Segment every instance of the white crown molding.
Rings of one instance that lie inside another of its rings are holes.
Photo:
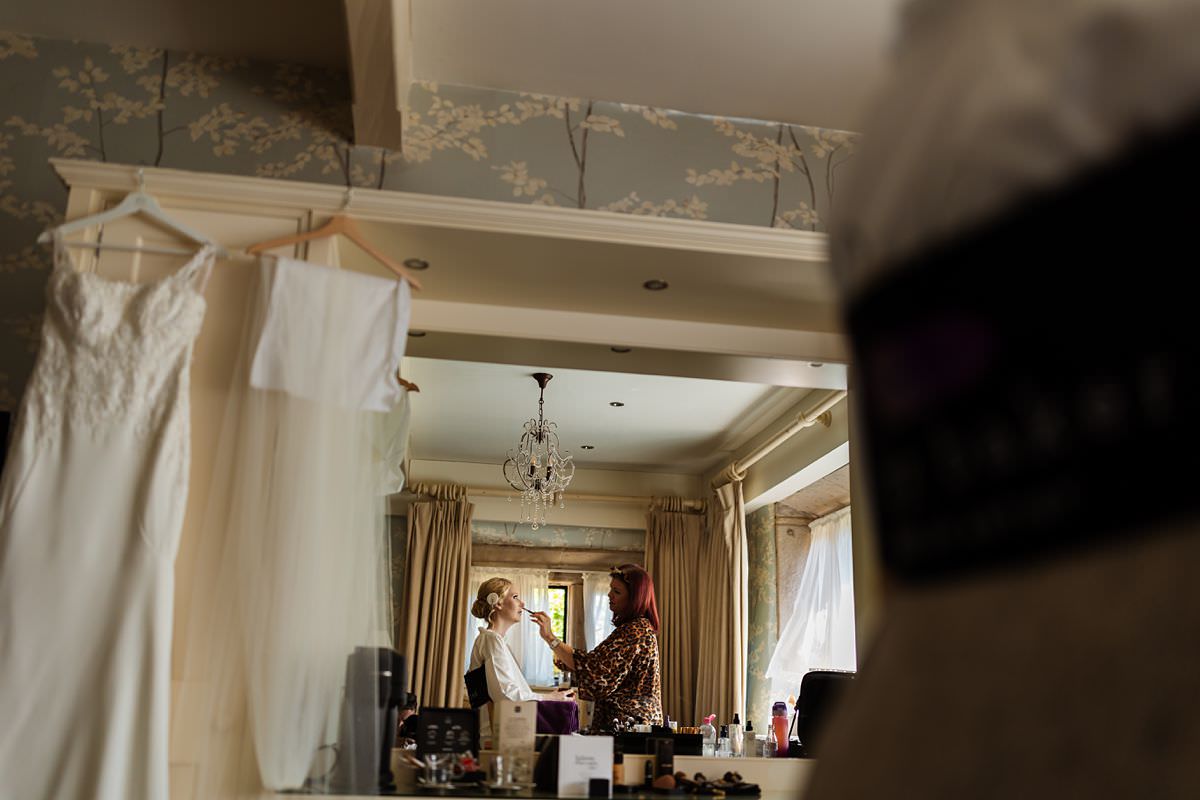
[[[610,346],[650,347],[671,350],[783,359],[792,361],[843,364],[849,362],[849,346],[842,334],[681,320],[433,300],[413,298],[411,327],[418,330],[492,336],[556,340],[565,338],[570,341]]]
[[[345,210],[364,220],[626,244],[783,259],[820,264],[827,261],[827,236],[817,233],[694,220],[629,215],[602,211],[553,207],[362,188],[347,188],[306,182],[145,167],[56,158],[49,161],[68,186],[86,186],[100,190],[129,191],[136,187],[138,170],[142,170],[147,190],[159,196],[218,201],[226,205],[239,202],[276,208],[333,212]]]

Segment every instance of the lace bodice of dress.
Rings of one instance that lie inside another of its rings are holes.
[[[206,313],[202,287],[213,260],[213,248],[205,246],[182,268],[160,280],[142,284],[108,280],[93,273],[79,272],[71,263],[64,245],[56,244],[55,266],[49,281],[40,350],[25,400],[24,415],[43,437],[66,423],[97,433],[131,421],[140,434],[159,430],[181,393],[186,398],[191,350]]]

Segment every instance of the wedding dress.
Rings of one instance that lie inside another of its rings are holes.
[[[37,362],[24,395],[0,492],[0,795],[16,798],[111,798],[118,800],[167,797],[167,739],[175,557],[188,493],[189,445],[189,365],[206,308],[202,292],[215,255],[207,245],[177,271],[157,281],[139,284],[109,280],[74,268],[62,239],[57,239]]]

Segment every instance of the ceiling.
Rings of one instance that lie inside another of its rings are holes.
[[[536,414],[538,390],[531,373],[545,371],[555,375],[546,392],[546,416],[557,423],[562,443],[580,468],[701,475],[732,460],[757,435],[784,427],[812,392],[846,388],[844,364],[645,347],[613,348],[641,318],[748,329],[755,326],[839,335],[835,296],[823,261],[726,252],[683,248],[700,245],[712,224],[661,220],[655,228],[672,227],[673,239],[660,230],[653,246],[572,237],[556,229],[552,218],[565,212],[547,209],[547,219],[527,230],[493,230],[456,215],[457,227],[366,219],[359,223],[368,239],[400,259],[422,258],[429,266],[419,273],[423,289],[414,300],[414,336],[409,338],[404,377],[422,388],[413,398],[412,459],[496,465],[496,480],[507,451],[516,445],[524,423]],[[442,303],[453,304],[460,332],[502,308],[517,312],[509,335],[474,335],[415,323],[424,308]],[[369,273],[381,268],[356,247],[339,247],[340,264]],[[579,339],[589,313],[614,322],[602,342]],[[560,313],[560,326],[534,335],[535,312]],[[641,285],[652,277],[668,281],[666,291],[649,291]]]
[[[341,0],[203,0],[103,0],[38,0],[34,2],[18,0],[0,3],[0,30],[60,39],[161,48],[266,61],[292,62],[346,70],[348,61],[346,25]]]
[[[600,2],[563,2],[559,0],[512,0],[498,4],[467,0],[411,0],[412,70],[416,79],[607,100],[722,116],[756,118],[856,131],[864,103],[881,76],[900,0],[615,0]]]
[[[545,392],[545,418],[557,423],[562,449],[571,453],[578,468],[614,469],[698,475],[732,458],[735,451],[805,397],[810,390],[739,382],[555,368]],[[417,459],[499,464],[517,443],[524,423],[537,414],[538,387],[532,375],[545,367],[464,362],[406,357],[403,375],[421,388],[411,399],[413,411],[411,457]],[[580,449],[584,444],[594,445],[594,451]]]
[[[401,259],[420,258],[431,265],[421,275],[422,299],[480,303],[600,313],[827,332],[841,330],[835,287],[824,263],[778,258],[592,241],[583,245],[571,239],[503,232],[364,222],[360,225],[369,240]],[[366,270],[372,269],[371,259],[355,247],[343,249],[344,263]],[[668,282],[667,290],[649,291],[642,285],[653,278]]]
[[[842,508],[850,504],[850,465],[846,465],[817,480],[781,501],[776,510],[776,517],[819,518]]]
[[[552,339],[423,331],[414,329],[406,347],[410,356],[435,359],[519,365],[538,363],[546,370],[569,369],[630,374],[659,375],[810,389],[843,390],[847,388],[847,366],[841,363],[821,363],[802,360],[647,347],[627,347]]]
[[[723,356],[713,353],[610,347],[623,340],[621,328],[610,329],[611,342],[572,342],[588,312],[632,327],[639,317],[746,326],[837,331],[834,296],[822,262],[580,240],[546,235],[367,221],[360,223],[369,240],[401,258],[419,258],[428,262],[413,312],[439,302],[453,303],[463,317],[486,316],[495,308],[517,309],[519,321],[529,320],[535,309],[567,313],[560,327],[540,336],[513,338],[424,330],[409,338],[405,377],[422,388],[413,400],[412,457],[421,460],[500,464],[537,408],[537,387],[531,374],[542,370],[556,375],[546,393],[547,417],[558,423],[563,447],[573,453],[578,467],[699,475],[733,459],[735,452],[768,426],[772,428],[813,390],[846,388],[844,364]],[[380,269],[361,250],[339,247],[341,264],[368,272]],[[651,277],[668,281],[666,291],[648,291],[641,284]]]
[[[554,0],[392,0],[397,14],[407,15],[410,37],[397,41],[395,58],[415,79],[648,105],[695,113],[774,120],[851,130],[857,129],[863,105],[882,74],[900,0],[655,0],[611,0],[589,3]],[[270,61],[288,61],[349,70],[348,31],[342,0],[205,0],[41,0],[0,4],[0,29],[55,38],[159,47]]]

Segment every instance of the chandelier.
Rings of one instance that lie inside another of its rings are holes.
[[[572,480],[575,468],[570,454],[560,453],[555,423],[544,420],[544,390],[553,375],[540,372],[532,375],[540,387],[537,419],[526,421],[517,449],[509,451],[503,466],[503,475],[513,489],[521,493],[523,519],[535,530],[546,523],[546,511],[557,501],[560,508],[564,508],[563,492]]]

